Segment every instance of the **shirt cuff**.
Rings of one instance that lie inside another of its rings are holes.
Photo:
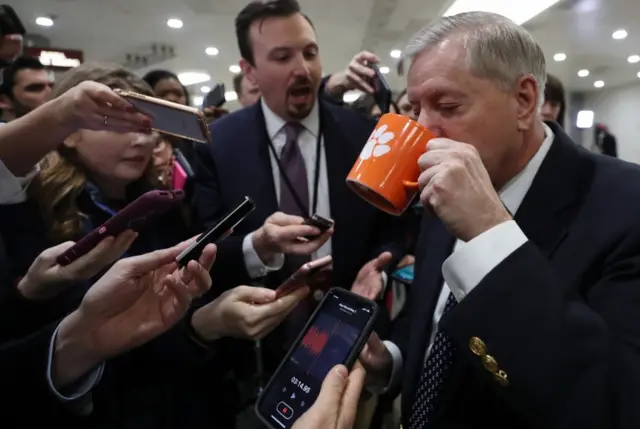
[[[372,385],[367,387],[367,390],[371,393],[376,395],[385,394],[400,382],[400,378],[403,366],[403,362],[402,353],[395,343],[388,341],[383,341],[383,343],[391,355],[392,357],[392,368],[390,378],[386,385]]]
[[[33,178],[39,173],[39,166],[37,165],[30,173],[23,177],[16,177],[5,165],[1,160],[0,163],[0,205],[18,204],[27,201],[27,196],[26,191]]]
[[[443,278],[458,302],[462,301],[483,279],[487,275],[512,253],[529,240],[513,219],[495,226],[466,243],[460,245],[456,251],[446,259],[442,267]]]
[[[70,385],[64,388],[64,392],[59,391],[54,385],[52,378],[52,373],[54,354],[55,343],[58,332],[59,326],[58,326],[51,338],[47,362],[47,382],[50,390],[56,398],[58,400],[65,403],[73,403],[73,407],[81,414],[91,414],[93,406],[91,395],[91,391],[99,382],[102,377],[104,369],[104,363],[102,363],[96,368]]]
[[[244,237],[242,247],[246,269],[251,279],[258,279],[266,276],[268,273],[279,270],[283,267],[285,260],[284,254],[280,253],[274,256],[274,258],[267,264],[263,263],[253,246],[252,238],[253,234],[252,232]]]

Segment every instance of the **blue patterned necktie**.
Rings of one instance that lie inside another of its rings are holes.
[[[423,367],[422,372],[410,415],[408,429],[426,429],[434,416],[434,412],[438,403],[438,399],[448,375],[456,349],[448,336],[443,330],[438,330],[432,347]],[[450,292],[441,318],[457,304],[456,298]]]

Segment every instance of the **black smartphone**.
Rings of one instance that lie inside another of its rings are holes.
[[[316,227],[323,233],[330,229],[334,225],[334,221],[315,214],[308,218],[304,222],[304,224]]]
[[[376,76],[373,80],[374,91],[373,95],[376,103],[380,109],[382,114],[389,113],[390,111],[392,100],[392,93],[391,89],[383,75],[380,70],[377,64],[373,63],[368,65],[375,71]]]
[[[23,35],[27,32],[24,26],[14,10],[11,6],[5,4],[0,6],[0,38],[7,35],[16,34]]]
[[[215,107],[219,108],[224,105],[226,101],[225,94],[225,87],[224,83],[220,83],[215,86],[205,97],[202,104],[202,109],[209,107]]]
[[[234,228],[246,218],[255,208],[255,204],[249,197],[245,197],[244,201],[233,210],[225,216],[222,220],[199,236],[194,242],[179,255],[176,259],[179,265],[186,266],[190,260],[197,260],[200,256],[205,246],[210,243],[214,243],[224,236],[225,233]]]
[[[261,394],[256,404],[256,412],[260,419],[273,429],[290,429],[297,419],[313,405],[317,398],[323,381],[327,374],[335,365],[344,364],[348,369],[352,367],[373,330],[374,324],[378,309],[376,303],[344,289],[334,288],[328,292],[311,317],[309,321]]]

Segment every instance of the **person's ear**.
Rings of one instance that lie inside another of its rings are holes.
[[[525,75],[518,80],[515,87],[515,97],[516,97],[518,129],[522,131],[530,129],[533,125],[534,121],[538,116],[538,105],[539,95],[541,90],[538,86],[536,79],[531,75]]]
[[[243,58],[242,58],[239,63],[241,69],[243,74],[243,78],[245,78],[249,80],[252,84],[257,85],[257,83],[255,77],[255,67],[248,62],[248,61]]]

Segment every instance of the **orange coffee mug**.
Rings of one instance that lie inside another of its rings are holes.
[[[435,137],[431,132],[410,118],[392,113],[387,113],[382,116],[361,152],[357,161],[352,168],[346,180],[348,186],[358,195],[374,206],[390,214],[398,216],[404,212],[418,192],[418,185],[417,180],[420,174],[418,159],[425,152],[427,143],[431,139]]]

